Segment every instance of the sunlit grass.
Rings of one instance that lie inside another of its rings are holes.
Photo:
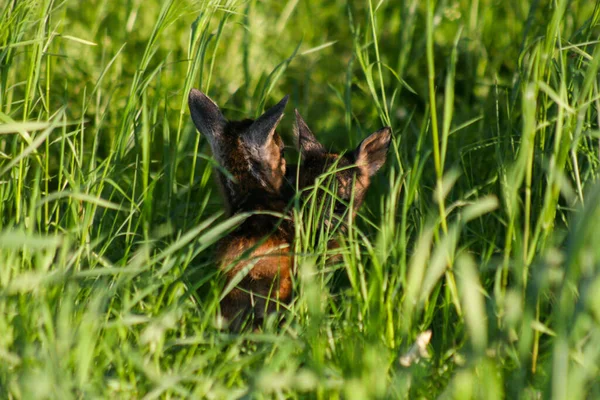
[[[183,398],[487,398],[595,398],[600,396],[600,283],[599,220],[600,90],[600,4],[592,2],[388,1],[347,2],[199,1],[131,2],[6,0],[0,4],[0,398]],[[282,324],[270,317],[261,331],[234,335],[218,329],[218,302],[224,287],[213,262],[212,245],[247,216],[224,218],[207,143],[193,128],[187,108],[187,95],[192,86],[204,90],[233,118],[253,117],[288,92],[292,96],[280,130],[288,147],[288,164],[297,162],[292,139],[293,109],[297,107],[323,143],[339,150],[355,148],[364,136],[388,124],[395,135],[386,166],[374,178],[365,204],[340,241],[343,263],[326,263],[328,232],[320,203],[296,201],[290,213],[296,222],[295,297]]]

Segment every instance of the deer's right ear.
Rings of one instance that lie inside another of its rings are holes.
[[[385,127],[374,133],[373,133],[362,141],[354,152],[357,166],[368,176],[373,176],[385,163],[388,149],[390,145],[392,136],[390,127]]]
[[[188,103],[192,119],[198,131],[210,138],[219,137],[223,132],[227,121],[225,119],[216,103],[203,93],[196,89],[191,89],[188,98]]]
[[[304,154],[311,152],[325,152],[325,149],[322,144],[318,142],[316,138],[309,128],[304,120],[297,110],[295,110],[296,122],[294,128],[294,132],[298,149]]]
[[[260,152],[260,149],[264,149],[266,145],[270,142],[273,137],[275,130],[283,116],[285,107],[290,96],[286,95],[276,104],[255,120],[244,134],[248,146]]]

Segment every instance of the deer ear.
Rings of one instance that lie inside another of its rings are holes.
[[[357,166],[366,174],[369,176],[373,176],[383,165],[385,163],[388,149],[391,142],[391,128],[387,127],[373,133],[362,141],[357,148],[354,153]]]
[[[299,110],[295,110],[296,122],[294,129],[294,134],[297,140],[296,142],[299,150],[304,154],[311,152],[325,152],[325,149],[322,144],[318,142],[318,141],[307,125],[306,123],[298,111]]]
[[[259,149],[264,148],[272,138],[276,128],[283,117],[285,107],[290,96],[286,95],[278,103],[256,119],[244,134],[245,141],[250,148]]]
[[[216,103],[203,93],[196,89],[191,89],[188,98],[188,103],[192,119],[198,131],[205,135],[209,140],[222,135],[227,122]]]

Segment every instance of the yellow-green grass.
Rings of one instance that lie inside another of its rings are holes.
[[[216,1],[0,0],[0,398],[345,398],[537,398],[571,399],[600,397],[600,246],[599,123],[600,3],[593,1],[337,1]],[[355,147],[363,137],[387,124],[395,135],[386,166],[374,179],[365,204],[341,241],[344,262],[334,266],[324,263],[328,239],[319,204],[297,200],[291,213],[297,222],[295,295],[282,326],[269,319],[261,331],[233,335],[214,325],[223,284],[217,273],[211,246],[247,216],[224,217],[213,177],[215,164],[205,140],[195,131],[187,109],[187,94],[193,86],[209,94],[231,118],[253,117],[288,92],[292,96],[280,130],[289,148],[288,163],[297,162],[292,139],[293,109],[297,107],[322,142],[339,150]],[[425,353],[412,345],[428,330],[432,334]]]

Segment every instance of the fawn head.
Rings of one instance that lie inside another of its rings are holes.
[[[336,195],[338,199],[333,206],[334,215],[340,216],[345,213],[351,200],[353,200],[351,213],[356,214],[362,203],[371,181],[371,177],[384,165],[391,140],[391,129],[387,127],[373,133],[362,141],[356,149],[341,154],[328,151],[315,137],[297,110],[296,115],[295,135],[297,139],[297,144],[302,156],[302,160],[298,177],[298,188],[302,189],[315,184],[315,180],[333,166],[336,170],[333,181],[336,186]]]
[[[224,192],[226,200],[226,205],[230,213],[240,207],[242,203],[250,197],[260,194],[278,195],[283,182],[286,168],[285,160],[283,156],[283,142],[275,130],[281,119],[288,100],[287,96],[255,120],[247,119],[239,121],[228,121],[223,115],[216,103],[203,93],[193,88],[189,93],[188,102],[193,122],[198,130],[207,138],[215,158],[220,165],[229,172],[228,176],[219,170],[218,178]]]

